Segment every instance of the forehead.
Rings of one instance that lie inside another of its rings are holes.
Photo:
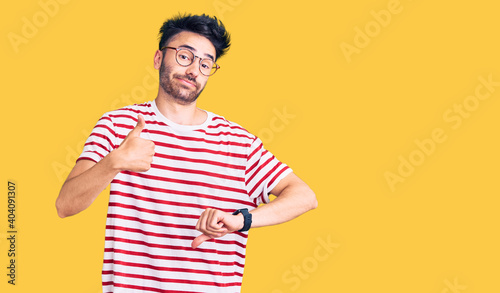
[[[184,31],[177,34],[171,38],[167,45],[174,47],[185,47],[190,49],[199,56],[208,57],[215,59],[216,55],[215,47],[213,45],[210,40],[203,36],[199,34],[187,31]]]

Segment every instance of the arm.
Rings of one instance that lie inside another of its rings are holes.
[[[140,133],[145,126],[145,122],[143,117],[139,115],[137,126],[129,133],[118,148],[112,151],[97,163],[89,160],[79,160],[68,176],[62,187],[59,195],[56,201],[57,214],[62,218],[76,214],[88,208],[97,197],[121,170],[128,170],[136,172],[143,172],[149,170],[154,153],[154,142],[141,138]]]
[[[114,166],[111,152],[98,163],[88,160],[84,160],[78,161],[68,176],[62,187],[56,202],[57,214],[62,218],[76,214],[88,208],[91,204],[119,172]]]
[[[314,193],[305,182],[293,173],[291,173],[281,180],[276,187],[271,190],[271,194],[277,195],[276,199],[269,203],[261,206],[251,211],[252,217],[252,228],[280,224],[293,219],[317,207],[318,203]]]
[[[290,173],[278,183],[276,187],[270,192],[278,197],[269,203],[258,207],[251,211],[252,217],[252,228],[274,225],[283,223],[293,219],[303,214],[308,211],[316,208],[318,204],[314,193],[307,184],[294,174]],[[243,216],[240,214],[234,215],[214,209],[207,209],[201,215],[195,228],[203,233],[192,241],[192,247],[195,248],[208,239],[224,236],[228,233],[240,230],[243,226]]]

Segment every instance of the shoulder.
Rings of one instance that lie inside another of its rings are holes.
[[[221,133],[226,133],[231,135],[237,137],[250,141],[254,141],[257,137],[251,133],[246,129],[237,123],[231,121],[220,115],[215,114],[209,112],[209,117],[211,117],[211,121],[208,128],[214,131],[217,131]]]
[[[154,111],[152,107],[151,102],[145,102],[145,103],[129,105],[106,113],[108,115],[127,115],[136,116],[139,114],[146,116],[149,116],[154,115]]]
[[[142,115],[146,118],[149,116],[155,115],[151,105],[151,101],[139,104],[135,104],[127,106],[104,113],[101,119],[106,119],[110,121],[114,121],[121,118],[132,118],[134,121],[140,113]]]

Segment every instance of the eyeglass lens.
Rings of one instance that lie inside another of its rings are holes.
[[[194,61],[195,57],[193,53],[191,51],[182,49],[177,51],[176,58],[178,63],[183,66],[187,66],[191,65]],[[214,63],[211,59],[205,58],[201,59],[200,66],[200,71],[205,75],[211,75],[216,72],[216,67]]]

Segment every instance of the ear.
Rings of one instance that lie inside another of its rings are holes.
[[[154,58],[154,68],[157,70],[159,70],[161,66],[163,58],[163,52],[159,50],[158,49],[155,53]]]

